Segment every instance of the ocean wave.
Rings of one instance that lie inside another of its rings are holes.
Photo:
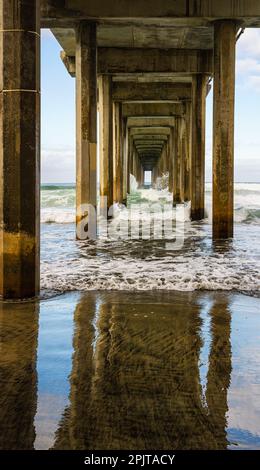
[[[41,223],[54,223],[63,224],[74,223],[75,219],[75,185],[43,185],[41,195]],[[260,225],[260,184],[236,183],[234,197],[235,202],[234,219],[236,223]],[[168,192],[167,187],[161,190],[149,189],[138,189],[135,178],[131,174],[131,186],[132,192],[128,200],[131,211],[127,216],[126,208],[122,206],[116,209],[116,213],[122,212],[122,217],[128,216],[132,218],[135,211],[135,206],[139,211],[138,204],[142,206],[142,217],[145,217],[145,210],[147,210],[147,217],[150,217],[149,212],[156,212],[156,203],[158,203],[158,211],[161,212],[161,206],[166,206],[172,202],[172,194]],[[211,186],[208,182],[206,185],[206,217],[210,223],[212,220],[212,200]],[[185,220],[188,220],[186,210]]]
[[[42,184],[41,187],[41,191],[51,191],[62,190],[64,191],[68,190],[73,189],[75,190],[75,184],[71,183],[65,184],[67,183],[59,184]]]
[[[49,224],[53,223],[60,224],[71,224],[75,222],[75,210],[71,209],[72,210],[66,209],[54,209],[56,208],[50,209],[51,208],[47,209],[42,209],[41,212],[41,223],[44,224]]]

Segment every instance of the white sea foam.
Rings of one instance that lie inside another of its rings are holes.
[[[74,223],[75,219],[75,188],[72,186],[51,186],[43,187],[41,194],[41,223],[56,223],[63,224]],[[234,201],[235,199],[235,208],[234,217],[236,223],[242,223],[260,225],[260,184],[237,183],[235,186]],[[139,189],[135,178],[131,174],[131,195],[133,202],[142,202],[145,210],[145,201],[149,205],[156,202],[170,204],[172,200],[172,194],[168,192],[167,187],[159,190],[153,189]],[[206,184],[206,215],[210,223],[212,219],[212,198],[211,183]],[[116,209],[117,216],[120,211],[124,211],[124,218],[126,215],[125,208],[122,206]],[[189,214],[186,211],[186,216]]]
[[[222,290],[236,290],[253,291],[260,290],[260,257],[239,241],[237,249],[228,245],[218,250],[207,247],[207,232],[190,229],[190,241],[188,247],[180,252],[171,252],[171,243],[166,241],[157,242],[133,241],[104,242],[100,240],[89,246],[85,243],[75,242],[73,232],[68,239],[60,243],[58,250],[52,240],[47,241],[50,247],[47,258],[42,260],[42,288],[61,291],[74,290],[110,289],[123,290],[143,290],[164,289],[190,291],[199,289]],[[250,242],[257,243],[257,237],[252,237]],[[206,240],[204,245],[203,234]]]
[[[119,204],[114,205],[114,219],[111,224],[118,225],[127,221],[135,227],[141,218],[149,233],[151,225],[163,219],[184,222],[185,244],[182,250],[174,251],[171,239],[149,240],[118,239],[113,241],[102,237],[96,241],[76,242],[75,237],[75,188],[46,188],[42,197],[42,247],[41,282],[43,289],[60,292],[71,290],[92,290],[99,289],[112,290],[143,290],[164,289],[189,291],[201,289],[220,290],[260,291],[260,184],[237,184],[235,188],[235,205],[236,235],[233,241],[222,242],[218,244],[212,243],[210,219],[197,223],[190,223],[190,204],[172,209],[172,196],[166,188],[161,190],[151,189],[138,189],[135,179],[132,178],[128,208]],[[211,185],[206,185],[206,205],[210,215]]]

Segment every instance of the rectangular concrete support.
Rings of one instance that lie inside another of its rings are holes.
[[[122,124],[122,129],[123,149],[123,202],[126,206],[127,201],[128,185],[128,136],[128,132],[129,130],[127,126],[127,122],[126,118],[123,118]]]
[[[99,113],[100,123],[99,127],[100,139],[100,198],[107,197],[107,208],[111,207],[113,203],[113,117],[112,94],[112,82],[110,76],[102,75],[99,80]],[[105,216],[104,212],[104,208],[102,204],[102,198],[100,208],[103,215]]]
[[[128,194],[130,194],[131,188],[130,179],[130,175],[131,175],[135,174],[133,172],[133,138],[130,134],[129,130],[127,130],[128,134],[128,158],[127,163],[128,171],[127,186],[127,190]]]
[[[39,72],[40,58],[40,33],[39,22],[40,2],[36,0],[2,0],[0,10],[0,165],[0,295],[5,298],[15,298],[20,299],[36,296],[39,292],[39,229],[40,153],[40,76]]]
[[[176,118],[175,122],[174,133],[174,147],[173,170],[173,205],[181,203],[181,166],[182,154],[181,127],[181,118]]]
[[[169,138],[169,192],[172,193],[173,193],[173,173],[174,155],[174,127],[172,127],[168,130],[170,131]]]
[[[207,76],[200,74],[193,78],[192,93],[192,152],[191,191],[191,216],[192,220],[200,220],[204,218],[204,208],[205,186],[205,129],[206,107],[207,85]]]
[[[180,135],[181,143],[180,141],[181,151],[180,172],[180,198],[183,203],[184,200],[184,190],[185,184],[184,186],[185,174],[186,153],[186,131],[185,120],[184,118],[180,118]]]
[[[137,153],[135,148],[133,145],[132,162],[132,173],[133,175],[136,179],[139,184],[138,177],[138,172],[137,157]]]
[[[235,92],[235,57],[236,37],[237,27],[234,21],[222,21],[215,24],[214,75],[214,108],[213,117],[214,121],[213,162],[213,236],[215,239],[233,237],[233,215],[234,169],[234,114]]]
[[[185,105],[184,121],[185,121],[184,144],[184,149],[183,182],[184,187],[183,191],[184,201],[191,201],[191,153],[192,149],[191,144],[192,140],[191,111],[191,103],[187,102]]]
[[[122,103],[116,101],[113,105],[113,202],[122,203],[123,201],[123,150],[122,117]]]
[[[96,216],[95,211],[90,209],[88,205],[92,205],[96,210],[97,193],[97,177],[96,173],[97,159],[97,58],[96,35],[96,23],[81,22],[77,28],[76,35],[76,137],[77,147],[76,170],[76,213],[77,235],[77,239],[86,238],[86,232],[88,232],[88,237],[95,238],[96,234]],[[87,221],[86,227],[81,227],[80,223],[83,219]]]

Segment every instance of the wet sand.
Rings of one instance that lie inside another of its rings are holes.
[[[88,293],[69,293],[39,302],[13,303],[0,303],[0,449],[132,449],[142,450],[167,449],[260,449],[260,299],[229,292],[122,292],[93,291]]]

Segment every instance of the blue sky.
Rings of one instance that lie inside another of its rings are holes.
[[[42,91],[42,134],[41,138],[42,154],[42,182],[75,182],[75,80],[70,77],[59,57],[61,48],[49,30],[42,30],[42,81],[41,85]],[[235,117],[235,180],[245,182],[260,182],[260,118],[259,114],[260,104],[260,29],[247,29],[238,42],[237,48],[236,104]],[[211,181],[212,144],[212,91],[207,100],[206,178],[207,181]]]

